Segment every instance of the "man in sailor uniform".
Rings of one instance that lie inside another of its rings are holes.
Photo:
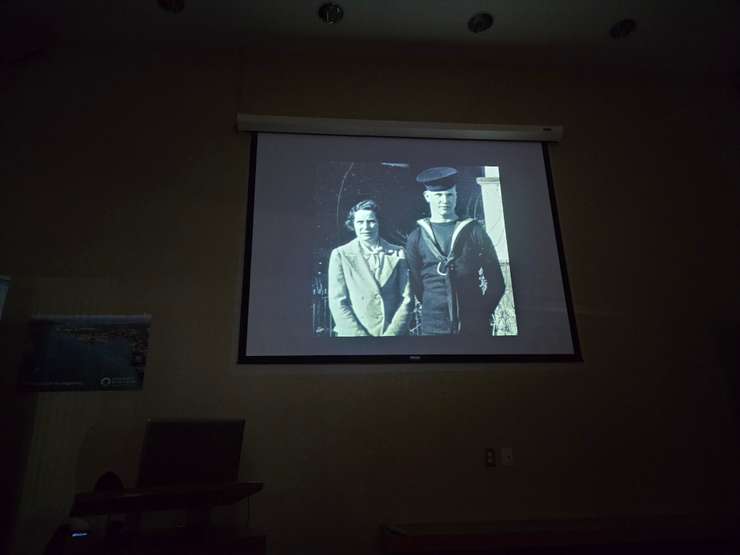
[[[430,217],[417,221],[417,226],[409,235],[406,246],[412,290],[422,306],[422,335],[492,335],[491,322],[492,315],[503,295],[505,286],[497,254],[490,238],[483,227],[474,219],[459,219],[456,212],[457,193],[456,188],[457,171],[450,167],[436,167],[423,170],[415,180],[425,186],[424,197],[430,208]]]

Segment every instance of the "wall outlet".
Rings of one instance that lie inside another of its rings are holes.
[[[502,466],[514,466],[514,461],[513,448],[509,447],[502,447],[501,450],[501,462]]]
[[[485,448],[485,467],[496,467],[496,457],[495,448]]]

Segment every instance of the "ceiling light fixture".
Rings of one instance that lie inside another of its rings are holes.
[[[337,4],[331,3],[324,3],[319,7],[318,14],[319,18],[326,24],[334,24],[339,22],[343,17],[343,8]]]
[[[635,31],[637,25],[635,19],[624,19],[616,23],[611,27],[609,32],[610,36],[614,39],[621,39],[627,37]]]
[[[473,33],[479,33],[484,31],[492,27],[494,20],[493,16],[490,14],[485,12],[481,12],[474,15],[468,20],[468,29]]]
[[[159,7],[166,11],[175,14],[180,13],[184,8],[185,0],[158,0]]]

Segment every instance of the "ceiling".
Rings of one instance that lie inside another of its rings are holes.
[[[316,14],[322,0],[185,0],[185,9],[177,14],[164,12],[155,0],[0,0],[0,42],[5,60],[53,44],[111,44],[190,43],[205,47],[236,46],[260,39],[283,41],[310,38],[332,41],[372,40],[426,43],[461,43],[473,48],[539,49],[544,52],[561,52],[582,62],[585,52],[590,63],[635,63],[704,72],[736,73],[740,68],[740,0],[453,0],[335,0],[344,8],[344,19],[334,26],[322,23]],[[482,10],[496,17],[493,29],[473,35],[467,28],[467,19]],[[624,17],[637,20],[637,31],[627,38],[615,40],[609,36],[609,28]]]

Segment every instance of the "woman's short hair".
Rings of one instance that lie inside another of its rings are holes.
[[[349,211],[345,224],[348,230],[354,232],[354,217],[356,212],[360,210],[368,210],[374,213],[379,225],[380,225],[380,209],[378,204],[373,200],[368,199],[359,202],[352,207]]]

